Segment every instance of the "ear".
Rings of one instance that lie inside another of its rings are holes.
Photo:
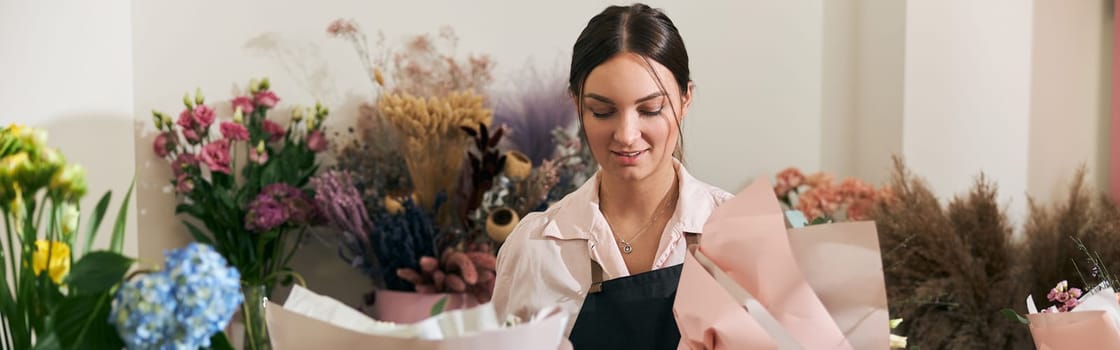
[[[689,81],[687,87],[681,97],[682,107],[680,118],[683,120],[687,115],[692,103],[695,85],[692,81]]]

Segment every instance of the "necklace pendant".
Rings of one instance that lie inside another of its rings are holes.
[[[626,254],[631,254],[632,252],[632,247],[630,243],[624,242],[623,243],[623,252]]]

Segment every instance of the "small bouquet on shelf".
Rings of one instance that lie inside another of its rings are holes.
[[[361,105],[352,141],[336,147],[337,165],[312,181],[318,204],[328,222],[340,232],[340,256],[372,279],[374,291],[367,295],[366,303],[379,318],[399,322],[419,321],[436,301],[448,298],[447,310],[489,302],[493,288],[496,250],[521,219],[531,211],[541,210],[582,183],[594,169],[571,127],[575,122],[574,107],[565,99],[562,78],[528,88],[497,98],[489,97],[494,63],[484,54],[461,58],[455,54],[458,39],[450,28],[443,28],[438,36],[422,35],[412,38],[402,49],[384,50],[384,38],[376,40],[377,51],[372,50],[367,37],[352,20],[335,20],[328,28],[329,34],[352,43],[377,93],[372,100]],[[395,310],[406,305],[413,310]]]
[[[777,174],[774,190],[786,210],[796,210],[795,216],[800,214],[807,224],[818,224],[835,222],[867,220],[875,203],[891,198],[890,188],[885,186],[880,189],[855,178],[847,178],[838,184],[834,183],[833,176],[824,172],[819,172],[806,176],[798,168],[790,167]]]
[[[322,121],[330,114],[328,109],[318,104],[311,108],[293,107],[289,123],[283,127],[269,112],[278,106],[279,99],[266,79],[251,81],[245,95],[236,96],[230,102],[232,119],[218,121],[215,109],[208,104],[199,90],[192,99],[188,93],[183,99],[184,109],[174,120],[166,114],[153,110],[154,123],[159,133],[153,144],[154,153],[170,162],[173,174],[171,182],[181,202],[176,208],[176,213],[190,216],[184,223],[196,241],[210,245],[239,271],[247,301],[242,311],[248,325],[256,325],[258,329],[246,331],[256,338],[246,337],[247,349],[268,346],[262,314],[250,306],[261,304],[277,283],[301,279],[288,265],[309,227],[317,224],[321,216],[308,188],[309,179],[320,169],[316,156],[329,147]]]

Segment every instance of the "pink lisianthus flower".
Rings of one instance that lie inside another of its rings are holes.
[[[200,143],[202,138],[199,133],[192,129],[182,129],[183,137],[192,145]]]
[[[274,107],[279,102],[279,98],[270,90],[262,90],[253,95],[255,104],[270,109]]]
[[[259,152],[257,148],[251,148],[249,154],[249,160],[258,164],[262,165],[268,161],[269,157],[267,150]]]
[[[262,127],[265,132],[269,134],[268,142],[275,142],[280,140],[285,136],[285,131],[283,127],[276,123],[270,120],[265,119],[262,124]]]
[[[173,173],[176,177],[183,175],[189,168],[197,166],[198,161],[195,155],[188,153],[180,153],[176,158],[171,165]]]
[[[247,115],[251,114],[254,110],[255,106],[253,101],[250,97],[246,96],[241,96],[234,98],[231,102],[231,106],[235,112],[239,107],[243,114]]]
[[[182,173],[177,176],[175,183],[176,183],[176,191],[179,193],[187,193],[194,189],[194,185],[193,181],[187,173]]]
[[[174,135],[169,132],[161,132],[155,139],[153,143],[153,150],[160,158],[167,157],[170,153],[170,152],[175,146],[175,142]]]
[[[227,174],[231,174],[230,163],[230,146],[228,140],[224,139],[215,141],[203,146],[200,156],[201,162],[207,166],[212,172],[219,172]]]
[[[192,113],[189,109],[184,109],[179,115],[176,121],[176,124],[185,130],[194,129],[195,125],[195,120]]]
[[[232,122],[221,122],[220,128],[222,135],[226,138],[230,140],[237,141],[245,141],[249,139],[249,135],[248,131],[244,126],[244,125]]]
[[[309,149],[314,152],[321,152],[327,149],[328,145],[327,141],[321,130],[316,130],[309,133],[306,140]]]
[[[214,110],[210,107],[205,105],[197,105],[193,110],[193,117],[198,126],[198,130],[207,130],[213,122],[215,118],[215,114]]]

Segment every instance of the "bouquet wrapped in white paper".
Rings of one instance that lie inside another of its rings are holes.
[[[273,348],[278,350],[297,349],[404,349],[431,350],[474,349],[558,349],[570,347],[564,335],[568,315],[558,307],[543,310],[526,322],[508,327],[498,320],[492,304],[488,303],[469,309],[450,311],[413,324],[399,324],[377,321],[332,298],[319,295],[296,286],[283,306],[272,303],[265,309]]]

